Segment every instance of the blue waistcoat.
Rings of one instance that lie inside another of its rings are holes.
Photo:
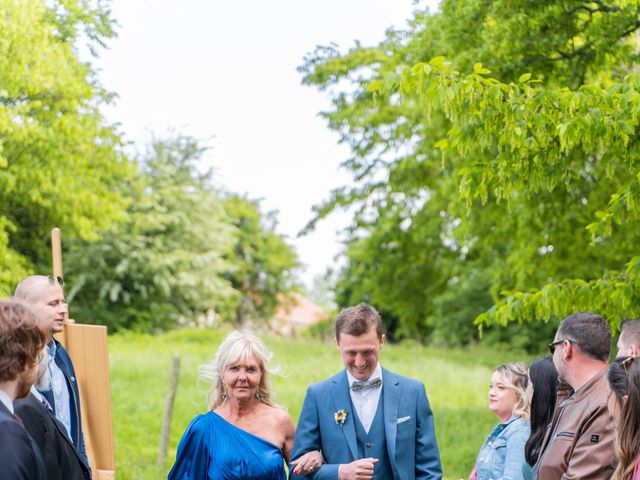
[[[383,399],[381,394],[373,421],[367,434],[354,409],[353,410],[354,414],[356,437],[359,458],[373,457],[379,460],[374,469],[374,479],[393,479],[394,477],[388,454],[384,424],[384,415],[382,407],[383,403]]]

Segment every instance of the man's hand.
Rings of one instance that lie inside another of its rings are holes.
[[[366,458],[364,459],[357,460],[348,464],[341,464],[339,467],[339,480],[372,480],[374,473],[374,465],[379,462],[377,458]]]
[[[297,475],[301,475],[305,476],[313,472],[319,468],[324,461],[323,454],[319,451],[312,451],[306,453],[297,459],[290,463],[295,466],[293,473]]]

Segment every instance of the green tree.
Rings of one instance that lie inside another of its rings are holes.
[[[110,98],[97,82],[90,63],[80,61],[77,54],[79,38],[84,38],[93,49],[113,35],[108,8],[101,3],[83,2],[76,0],[56,0],[49,2],[38,0],[0,0],[0,143],[0,273],[0,293],[11,293],[22,276],[36,269],[50,269],[48,240],[51,227],[62,227],[66,238],[96,239],[97,231],[125,217],[126,202],[121,187],[132,173],[128,160],[122,153],[120,139],[116,130],[105,122],[99,111],[99,106]]]
[[[277,307],[279,295],[284,294],[297,287],[295,272],[299,265],[295,252],[276,231],[276,214],[272,212],[263,215],[258,201],[234,194],[229,194],[225,201],[225,208],[231,221],[236,228],[237,234],[232,252],[228,259],[233,266],[227,276],[233,287],[241,295],[235,313],[235,323],[241,323],[247,320],[263,320],[271,318]]]
[[[126,186],[130,201],[127,220],[114,229],[104,231],[97,242],[75,242],[70,250],[66,270],[72,272],[70,298],[73,303],[73,315],[80,320],[106,324],[114,331],[121,328],[147,330],[171,327],[212,310],[228,318],[235,309],[239,296],[226,276],[235,269],[229,257],[238,234],[226,212],[221,193],[213,185],[211,172],[199,173],[197,164],[204,149],[192,137],[178,136],[165,140],[154,140],[148,153],[141,162],[138,176]]]
[[[629,159],[634,117],[630,81],[620,84],[621,77],[632,68],[637,54],[633,33],[639,26],[638,1],[583,2],[577,1],[445,0],[438,14],[415,13],[406,31],[389,31],[381,44],[367,49],[358,44],[344,55],[334,47],[319,47],[300,67],[306,83],[330,92],[333,107],[323,115],[354,153],[343,165],[352,172],[356,186],[336,190],[322,206],[308,228],[334,208],[351,205],[357,211],[347,252],[349,263],[339,283],[339,302],[367,299],[388,310],[401,336],[417,334],[446,339],[447,331],[473,319],[497,300],[503,316],[482,316],[501,324],[511,320],[553,320],[568,310],[589,305],[617,318],[624,314],[595,301],[588,303],[545,290],[546,309],[519,308],[520,303],[500,300],[506,292],[529,290],[548,283],[555,286],[569,278],[581,280],[594,295],[596,282],[631,274],[624,266],[634,254],[639,234],[614,219],[635,207],[625,208],[629,190],[635,188],[636,171]],[[452,298],[469,307],[451,314]],[[463,340],[469,329],[458,329]]]
[[[400,88],[425,92],[423,81],[433,82],[434,88],[422,96],[427,103],[434,101],[446,110],[452,126],[443,145],[443,157],[451,148],[455,157],[472,145],[497,154],[480,163],[471,164],[458,171],[462,196],[470,202],[484,199],[490,193],[509,205],[513,198],[519,204],[522,198],[539,200],[548,196],[572,199],[573,205],[565,204],[573,218],[574,236],[563,243],[552,238],[543,256],[555,253],[556,244],[561,256],[555,260],[563,263],[569,258],[587,261],[586,269],[591,271],[591,275],[578,268],[538,288],[523,292],[502,292],[498,305],[479,317],[480,322],[504,324],[509,322],[563,316],[577,309],[595,310],[606,315],[616,328],[622,319],[639,314],[637,292],[640,257],[634,255],[639,237],[634,224],[640,213],[637,203],[640,183],[640,158],[637,153],[640,94],[640,77],[634,72],[609,88],[586,84],[576,91],[529,83],[530,74],[523,75],[519,82],[507,84],[486,76],[491,72],[477,65],[473,74],[461,75],[441,58],[427,64],[417,64],[407,71]],[[533,210],[529,221],[543,221],[547,214],[537,216]],[[581,243],[578,237],[590,235],[590,243]],[[475,131],[473,139],[462,132],[470,128]],[[606,269],[607,261],[618,269]],[[571,252],[576,246],[587,251]]]

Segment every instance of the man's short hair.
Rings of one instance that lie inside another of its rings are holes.
[[[640,320],[626,320],[622,323],[621,328],[621,337],[622,335],[624,345],[627,347],[631,345],[635,345],[640,347]]]
[[[23,372],[26,366],[35,364],[38,355],[44,346],[46,338],[45,334],[39,327],[35,314],[25,304],[12,300],[0,300],[0,381],[5,382],[15,380],[19,374]]]
[[[582,353],[598,360],[603,361],[608,361],[611,347],[611,331],[609,326],[605,319],[599,315],[591,312],[577,312],[564,319],[558,329],[558,340],[567,339],[579,348]]]
[[[359,336],[365,334],[374,326],[378,339],[381,339],[384,333],[384,328],[380,314],[371,306],[365,303],[361,303],[357,305],[343,309],[338,316],[335,323],[335,328],[336,340],[339,341],[341,332],[354,336]]]

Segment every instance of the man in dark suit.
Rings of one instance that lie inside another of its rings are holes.
[[[0,301],[0,466],[3,480],[46,480],[45,468],[38,447],[14,414],[13,401],[29,394],[30,389],[37,376],[37,356],[44,346],[45,334],[39,327],[35,317],[24,305],[11,301]]]
[[[38,446],[42,454],[45,465],[48,480],[91,480],[90,469],[84,462],[69,437],[65,428],[55,417],[48,401],[40,393],[38,389],[46,391],[50,389],[47,367],[48,359],[45,351],[39,366],[37,383],[31,389],[31,394],[24,398],[16,400],[14,404],[15,412],[21,419],[25,427]]]
[[[64,426],[70,439],[81,457],[85,466],[89,465],[82,431],[79,390],[73,364],[66,350],[52,335],[62,332],[64,328],[64,321],[67,309],[62,288],[64,283],[61,277],[35,275],[26,278],[17,286],[15,294],[16,299],[23,301],[34,311],[41,327],[45,329],[48,335],[47,342],[47,350],[49,357],[48,367],[52,388],[41,392],[49,403],[55,416]]]
[[[382,320],[374,307],[364,304],[342,310],[335,324],[337,346],[346,369],[332,377],[309,387],[303,405],[296,432],[292,457],[294,466],[292,479],[303,478],[340,480],[363,479],[408,480],[440,480],[442,476],[441,464],[434,429],[433,417],[423,383],[391,372],[381,367],[378,360],[384,341]],[[326,462],[317,469],[309,464],[305,453],[320,449]],[[305,473],[309,477],[297,477]]]

